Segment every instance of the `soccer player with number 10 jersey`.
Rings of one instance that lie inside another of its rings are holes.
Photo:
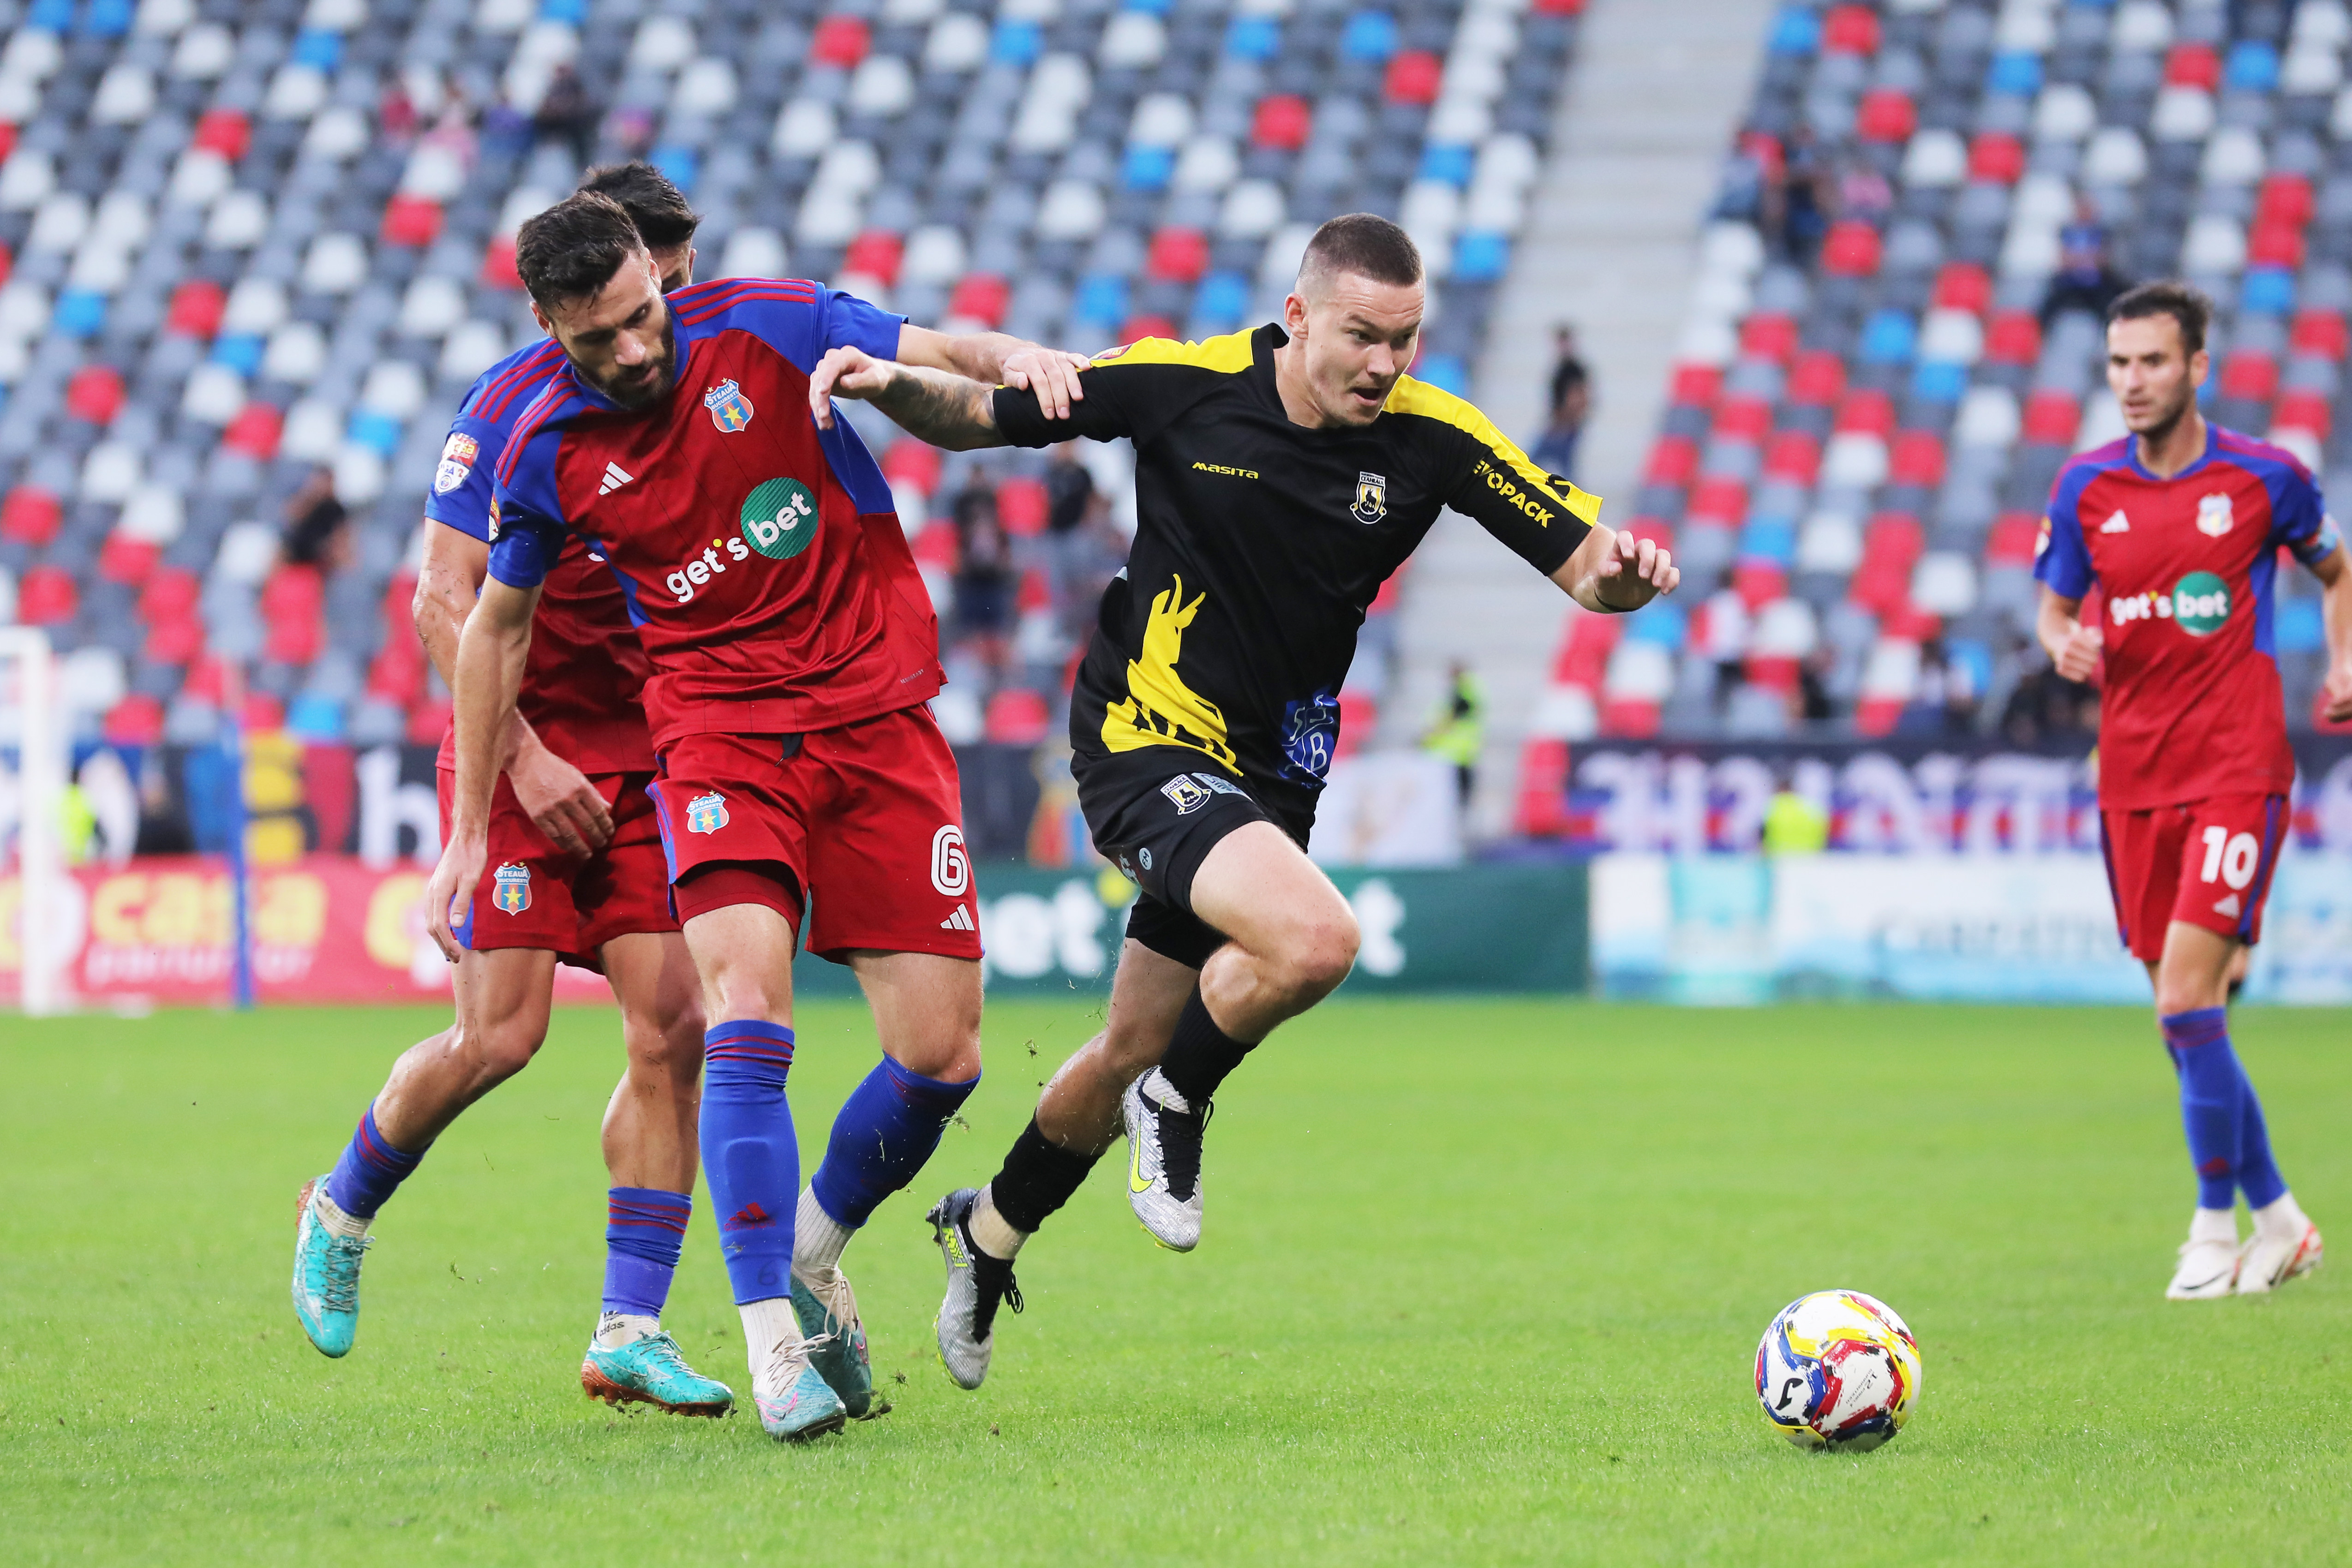
[[[2282,546],[2322,583],[2329,657],[2323,702],[2329,721],[2352,720],[2352,573],[2312,476],[2288,451],[2207,423],[2195,402],[2210,366],[2204,341],[2211,306],[2192,289],[2159,282],[2128,291],[2109,309],[2107,376],[2130,435],[2079,455],[2057,479],[2037,550],[2040,640],[2064,678],[2087,682],[2104,668],[2099,782],[2104,848],[2123,942],[2151,974],[2158,1023],[2177,1074],[2199,1199],[2167,1296],[2179,1300],[2268,1292],[2320,1263],[2321,1234],[2297,1205],[2272,1154],[2260,1101],[2231,1044],[2227,1007],[2232,964],[2260,936],[2263,901],[2286,835],[2294,772],[2273,641],[2274,585]],[[2240,1242],[2234,1208],[2241,1193],[2252,1214],[2252,1234]],[[2095,586],[2100,608],[2087,622],[2082,613]]]

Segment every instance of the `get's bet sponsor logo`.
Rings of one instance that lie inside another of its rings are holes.
[[[743,500],[739,514],[740,537],[713,540],[698,557],[668,573],[664,582],[680,605],[691,602],[700,588],[726,571],[730,562],[746,562],[753,552],[770,560],[787,561],[806,551],[819,530],[815,498],[804,484],[786,477],[760,483]]]
[[[2110,599],[2110,616],[2118,626],[2150,618],[2171,619],[2190,636],[2202,637],[2221,629],[2228,621],[2231,606],[2230,588],[2221,575],[2200,570],[2185,575],[2169,594],[2153,593]]]

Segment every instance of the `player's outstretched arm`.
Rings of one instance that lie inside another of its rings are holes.
[[[1623,613],[1638,609],[1661,594],[1672,593],[1680,582],[1680,569],[1673,563],[1671,552],[1648,541],[1596,523],[1569,560],[1551,574],[1554,581],[1583,607],[1601,613]]]
[[[573,765],[547,748],[521,713],[511,713],[501,743],[501,766],[514,786],[519,802],[542,833],[567,854],[585,854],[602,847],[609,834],[609,816],[593,784]],[[457,650],[462,631],[487,576],[488,544],[459,529],[428,522],[425,551],[412,607],[413,620],[427,656],[446,684],[455,690]]]
[[[2347,568],[2347,551],[2340,545],[2309,567],[2323,587],[2323,612],[2328,651],[2328,664],[2324,689],[2326,703],[2325,716],[2330,723],[2352,720],[2352,568]]]
[[[874,359],[856,348],[845,346],[829,350],[810,375],[811,415],[821,430],[833,428],[832,398],[838,396],[870,402],[916,437],[950,450],[967,450],[1008,445],[993,416],[993,387],[958,375]]]
[[[2036,625],[2037,637],[2063,679],[2080,684],[2089,682],[2096,669],[2102,645],[2102,633],[2096,626],[2086,626],[2078,619],[2082,599],[2063,597],[2044,584],[2041,591]]]
[[[453,685],[455,710],[456,774],[450,837],[425,889],[425,910],[431,935],[451,963],[457,962],[463,951],[452,930],[465,920],[487,858],[487,826],[496,779],[499,741],[515,701],[529,649],[532,619],[541,592],[538,585],[518,588],[489,577],[460,637]]]
[[[903,364],[942,371],[992,386],[999,384],[1035,392],[1044,416],[1050,420],[1069,417],[1070,405],[1085,396],[1078,376],[1091,363],[1086,356],[1049,348],[1003,333],[950,335],[908,324],[901,326],[896,359]]]

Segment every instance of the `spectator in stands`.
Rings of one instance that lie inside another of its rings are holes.
[[[977,477],[953,500],[951,510],[958,543],[958,562],[952,580],[952,642],[971,651],[994,676],[1002,674],[1007,661],[1018,581],[1010,539],[1000,523],[994,490]]]
[[[1765,175],[1761,213],[1765,238],[1776,252],[1799,265],[1811,267],[1835,208],[1830,170],[1809,127],[1801,127],[1784,142],[1766,138],[1779,156],[1763,156]]]
[[[528,152],[533,144],[536,122],[502,92],[485,113],[481,129],[481,145],[495,154],[518,155]]]
[[[134,852],[138,856],[192,854],[196,849],[193,831],[178,791],[174,788],[165,756],[160,748],[148,748],[139,769],[139,811]]]
[[[323,466],[314,468],[310,476],[285,504],[286,527],[281,537],[280,556],[285,564],[314,567],[324,576],[331,576],[349,564],[352,556],[349,514],[335,493],[332,471]]]
[[[1102,587],[1125,559],[1125,544],[1109,523],[1108,497],[1103,494],[1080,459],[1078,444],[1074,441],[1049,449],[1045,483],[1048,500],[1047,529],[1041,542],[1056,622],[1066,637],[1082,641],[1096,621]]]
[[[1423,738],[1423,749],[1452,763],[1455,772],[1458,804],[1466,811],[1475,791],[1476,766],[1483,746],[1485,703],[1483,689],[1475,673],[1458,658],[1450,664],[1447,694],[1439,710],[1435,722]]]
[[[1954,658],[1940,637],[1931,639],[1922,647],[1920,674],[1916,692],[1901,715],[1897,727],[1899,733],[1963,735],[1973,731],[1980,696],[1972,673],[1965,661]]]
[[[1714,214],[1717,218],[1764,225],[1769,186],[1777,178],[1780,163],[1779,143],[1767,133],[1751,130],[1741,133],[1727,163]]]
[[[378,102],[377,118],[379,140],[393,145],[404,147],[415,140],[421,126],[421,118],[403,77],[398,74],[388,74]]]
[[[2100,719],[2098,695],[2094,687],[2068,681],[2046,662],[2020,680],[2004,709],[2000,728],[2004,741],[2021,750],[2036,750],[2079,736],[2096,737]]]
[[[2062,313],[2079,310],[2104,321],[2107,308],[2127,285],[2108,263],[2105,230],[2086,201],[2078,201],[2074,219],[2061,231],[2062,252],[2059,269],[2053,275],[2038,313],[2044,331]]]
[[[1895,191],[1886,177],[1872,163],[1858,160],[1846,163],[1838,178],[1834,208],[1836,216],[1878,222],[1893,210]]]
[[[577,71],[567,62],[555,68],[532,122],[540,139],[555,142],[570,150],[574,162],[585,165],[591,155],[599,112]]]
[[[1574,479],[1577,448],[1592,404],[1589,368],[1580,353],[1574,325],[1561,322],[1554,327],[1555,360],[1549,384],[1549,405],[1546,429],[1529,455],[1546,471],[1565,479]]]

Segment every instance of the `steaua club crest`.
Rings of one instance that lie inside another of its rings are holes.
[[[702,401],[716,428],[722,433],[737,433],[747,427],[754,416],[754,405],[732,378],[723,381],[705,393]]]
[[[509,915],[520,913],[530,909],[531,900],[530,868],[516,862],[499,865],[494,871],[494,902],[497,908]]]
[[[1386,482],[1385,476],[1370,473],[1360,473],[1350,515],[1367,526],[1377,524],[1386,516],[1385,501]]]
[[[2198,531],[2210,537],[2219,538],[2230,532],[2235,524],[2231,498],[2226,493],[2214,493],[2200,498],[2195,521]]]
[[[695,798],[689,802],[687,810],[687,826],[689,832],[704,834],[714,833],[727,825],[730,819],[725,802],[721,794],[714,792]]]

